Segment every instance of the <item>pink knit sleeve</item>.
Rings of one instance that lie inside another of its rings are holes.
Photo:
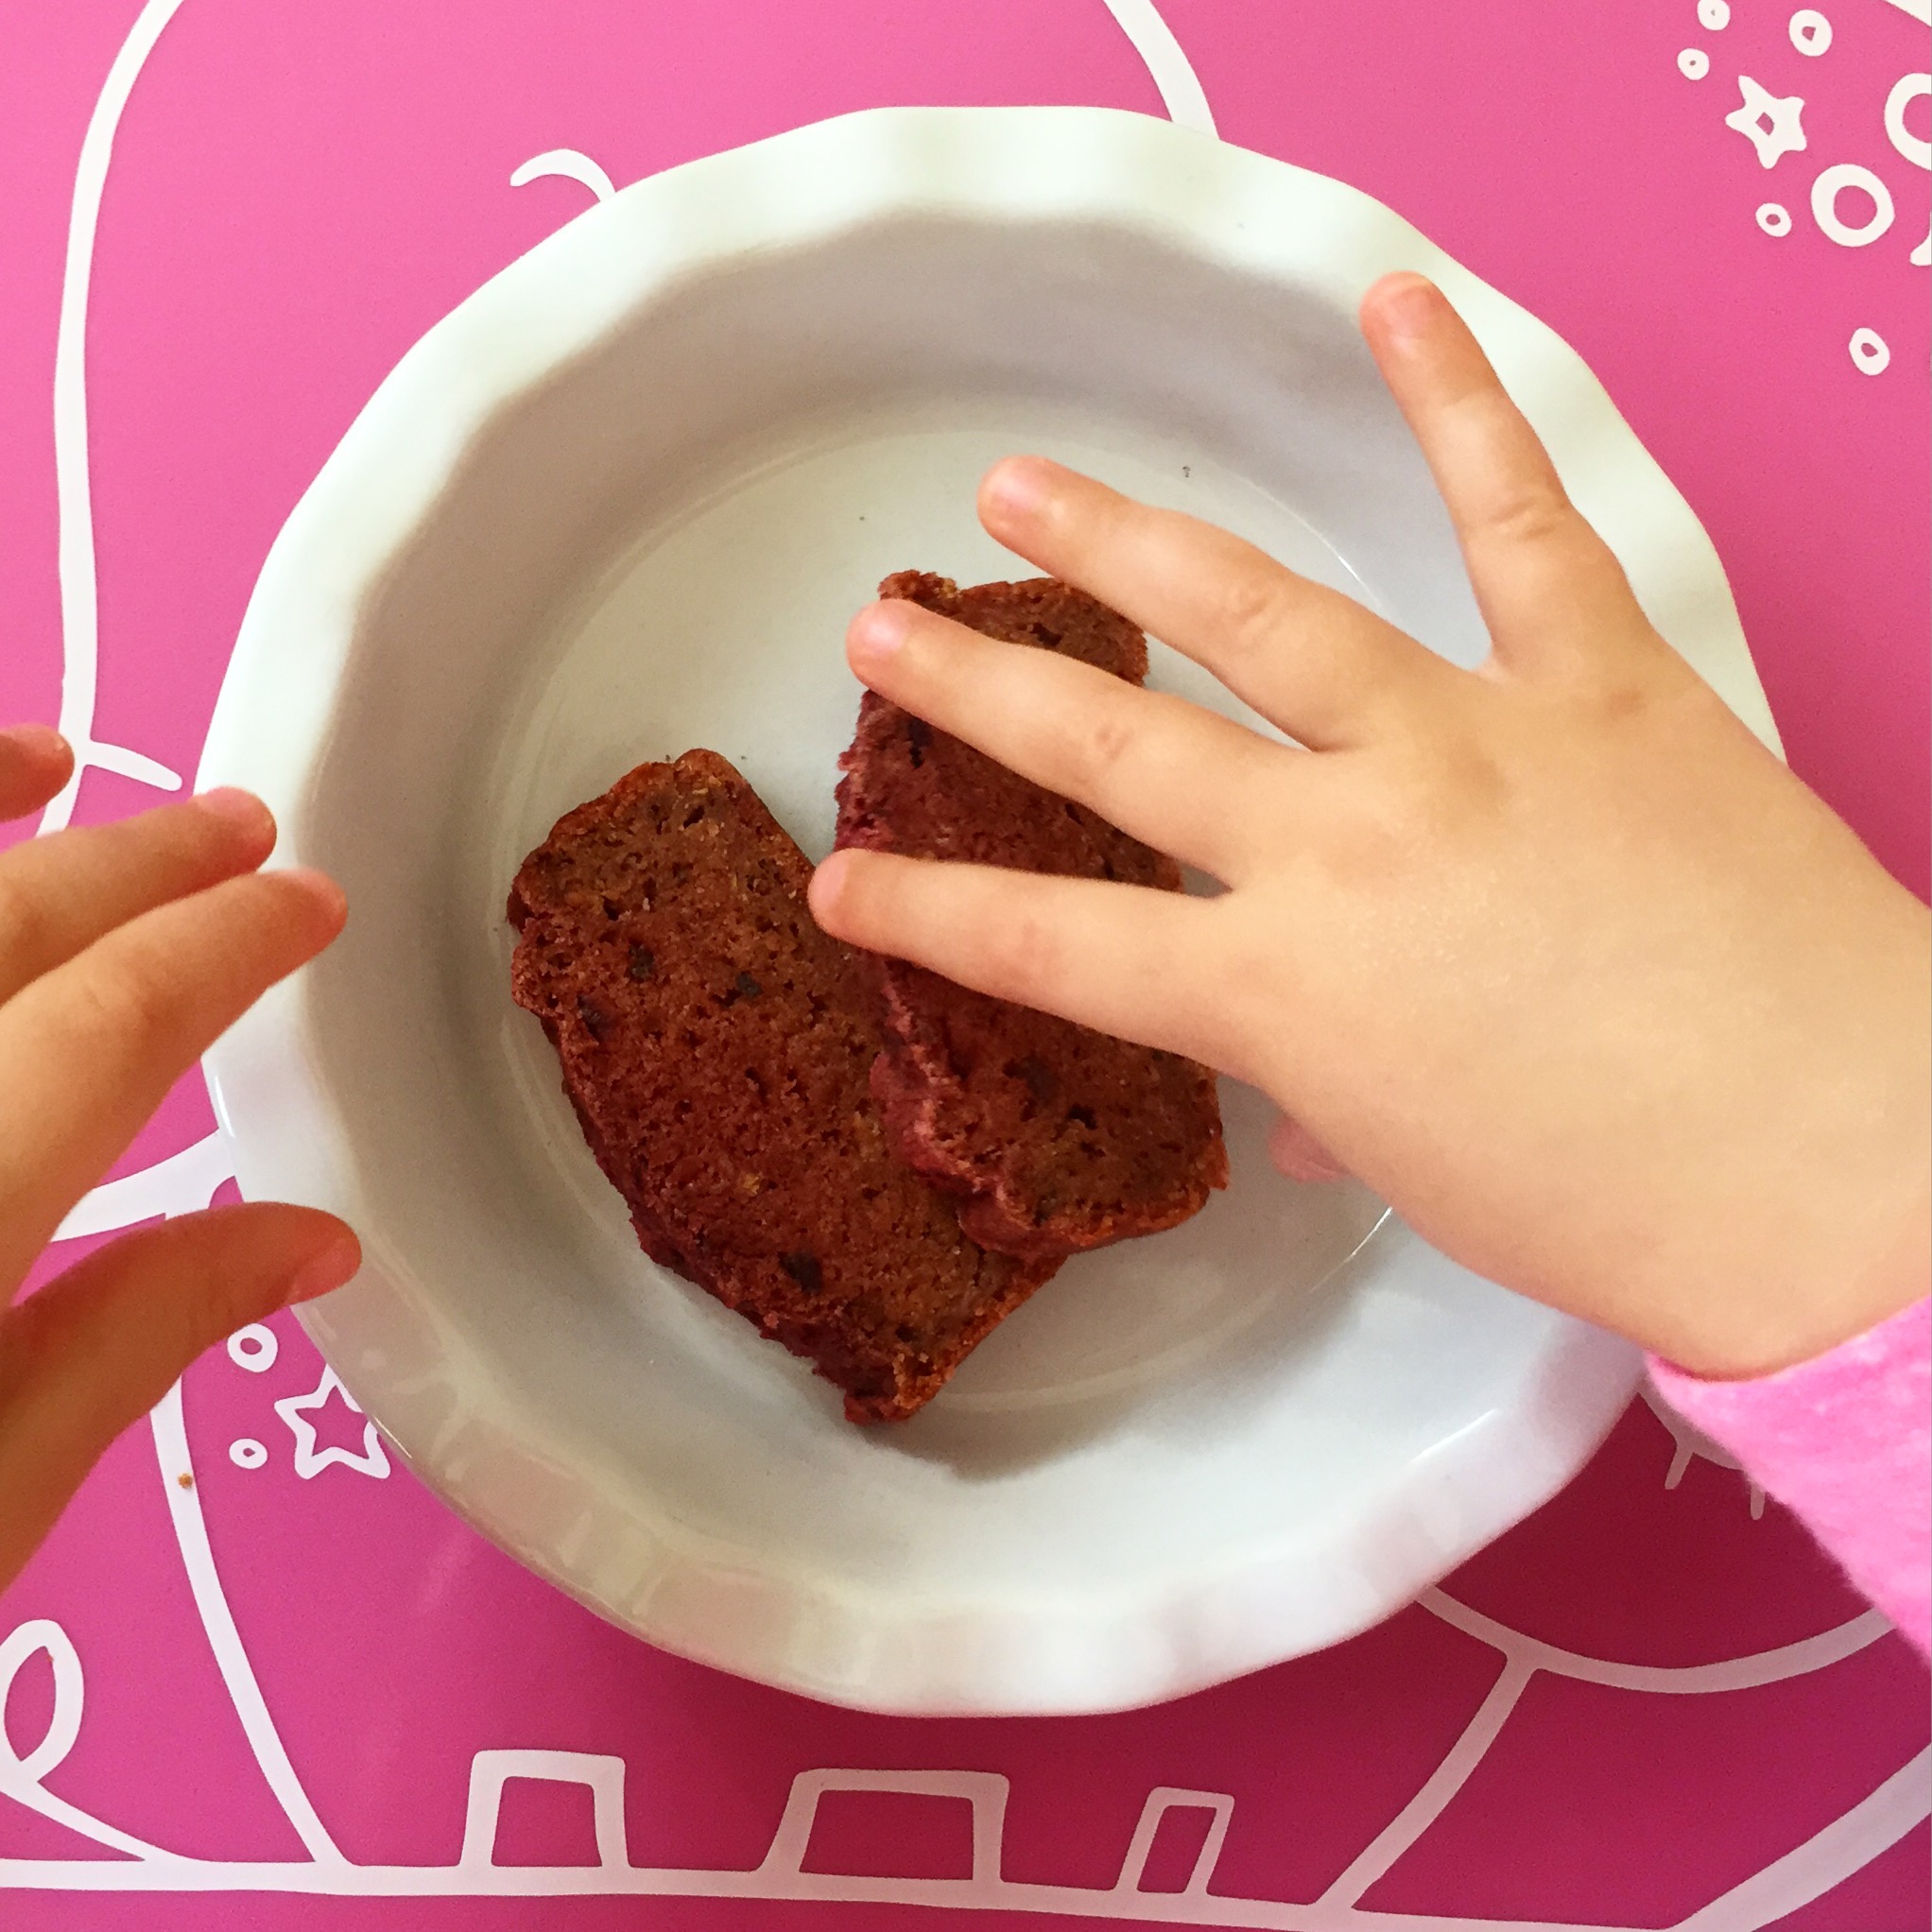
[[[1922,1652],[1932,1652],[1932,1302],[1921,1301],[1875,1328],[1808,1362],[1759,1379],[1734,1382],[1707,1382],[1653,1358],[1650,1365],[1657,1389],[1670,1406],[1737,1458],[1751,1476],[1801,1517],[1857,1586]]]

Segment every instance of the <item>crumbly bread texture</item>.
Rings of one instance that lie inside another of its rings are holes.
[[[519,934],[512,965],[513,998],[543,1023],[592,1153],[626,1200],[644,1250],[716,1296],[844,1390],[853,1421],[900,1420],[928,1402],[973,1347],[1058,1266],[985,1251],[963,1234],[954,1202],[893,1159],[868,1077],[882,1042],[853,953],[819,930],[804,904],[810,865],[737,771],[716,752],[693,750],[671,764],[644,764],[561,819],[518,871],[509,910]]]
[[[862,955],[887,1039],[871,1081],[899,1157],[960,1199],[960,1224],[981,1245],[1023,1257],[1050,1257],[1169,1228],[1197,1213],[1228,1174],[1214,1074],[1195,1062],[985,996],[906,962]],[[1017,775],[870,691],[862,699],[854,742],[841,759],[837,845],[1180,890],[1179,866],[1087,810]],[[1148,667],[1146,639],[1130,622],[1081,592],[1051,578],[961,589],[940,576],[907,571],[886,578],[880,596],[907,599],[994,638],[1056,651],[1140,684]]]

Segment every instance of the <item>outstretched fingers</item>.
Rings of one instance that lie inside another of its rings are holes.
[[[1419,274],[1386,275],[1365,296],[1360,316],[1365,337],[1415,435],[1450,513],[1499,664],[1523,670],[1600,671],[1607,655],[1652,645],[1653,636],[1614,555],[1571,502],[1542,441],[1509,394],[1472,332],[1437,287]]]
[[[854,672],[884,697],[1047,789],[1084,804],[1140,840],[1232,884],[1251,862],[1256,838],[1275,815],[1269,804],[1291,781],[1299,754],[1216,714],[1173,697],[1142,690],[1092,665],[1029,647],[994,640],[907,602],[894,601],[870,606],[852,624],[847,649]]]
[[[1425,708],[1441,688],[1463,675],[1350,597],[1294,573],[1251,544],[1181,512],[1150,508],[1040,457],[1017,457],[997,464],[981,484],[978,513],[987,530],[1007,547],[1121,611],[1149,632],[1201,664],[1264,716],[1311,750],[1360,744],[1389,724]]]
[[[131,918],[258,867],[273,848],[276,828],[267,806],[246,792],[223,790],[112,823],[67,830],[17,846],[0,856],[0,1003]]]
[[[0,1113],[0,1289],[16,1285],[75,1201],[98,1181],[181,1076],[267,989],[318,954],[342,927],[345,910],[340,889],[317,872],[281,871],[238,878],[137,917],[0,1005],[0,1065],[8,1069],[9,1091]]]

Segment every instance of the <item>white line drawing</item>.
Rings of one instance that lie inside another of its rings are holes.
[[[43,812],[39,830],[44,835],[69,823],[79,785],[88,766],[109,769],[164,790],[180,790],[181,776],[138,752],[95,740],[98,659],[97,600],[89,462],[85,356],[87,311],[99,208],[119,121],[139,72],[182,0],[147,0],[113,60],[83,136],[71,207],[58,324],[53,395],[63,665],[59,727],[73,748],[77,765],[69,783]]]
[[[1720,31],[1727,27],[1731,18],[1731,8],[1728,0],[1699,0],[1697,11],[1699,23],[1709,30]]]
[[[1393,1820],[1357,1855],[1321,1896],[1323,1905],[1354,1906],[1438,1820],[1486,1755],[1535,1674],[1535,1665],[1512,1655],[1473,1718],[1431,1776]]]
[[[1719,1445],[1669,1407],[1647,1378],[1640,1385],[1639,1395],[1673,1439],[1673,1456],[1663,1485],[1669,1491],[1677,1490],[1694,1458],[1703,1458],[1721,1468],[1742,1474],[1742,1465]],[[1762,1518],[1766,1505],[1766,1493],[1754,1480],[1748,1478],[1750,1513],[1753,1521]],[[1781,233],[1786,231],[1768,229],[1768,233]]]
[[[283,1862],[242,1865],[204,1861],[145,1847],[125,1861],[0,1859],[0,1889],[26,1884],[95,1890],[275,1890],[353,1896],[660,1895],[715,1899],[876,1903],[1297,1932],[1500,1932],[1493,1922],[1454,1915],[1408,1915],[1359,1910],[1352,1901],[1379,1874],[1365,1854],[1320,1901],[1294,1905],[1209,1892],[1233,1804],[1226,1796],[1161,1786],[1149,1793],[1115,1884],[1098,1889],[1007,1880],[1000,1868],[1009,1781],[994,1772],[818,1769],[797,1774],[766,1857],[750,1871],[639,1867],[626,1859],[622,1759],[563,1751],[489,1751],[473,1758],[461,1855],[453,1866],[364,1867]],[[1857,1806],[1763,1871],[1681,1922],[1675,1932],[1756,1932],[1850,1876],[1896,1841],[1932,1808],[1932,1750],[1895,1772]],[[963,1799],[973,1809],[973,1866],[964,1878],[908,1878],[807,1872],[802,1869],[819,1801],[828,1793],[868,1792]],[[498,1866],[492,1856],[503,1785],[518,1775],[581,1784],[592,1793],[598,1862],[578,1867]],[[1215,1820],[1185,1889],[1177,1893],[1142,1890],[1145,1861],[1162,1816],[1176,1806],[1209,1809]],[[93,1837],[107,1829],[33,1785],[47,1816],[72,1812]],[[1587,1932],[1581,1925],[1516,1921],[1509,1932]],[[1395,1846],[1391,1830],[1384,1837],[1389,1865],[1416,1834]],[[1637,1928],[1598,1925],[1592,1932],[1637,1932]]]
[[[206,1207],[218,1188],[234,1175],[234,1165],[226,1137],[217,1130],[173,1156],[93,1190],[77,1204],[55,1233],[56,1242],[116,1231],[154,1218],[194,1212]]]
[[[1834,242],[1849,248],[1860,248],[1876,241],[1889,230],[1895,217],[1895,206],[1886,183],[1872,171],[1857,164],[1842,163],[1822,169],[1813,183],[1810,199],[1814,218],[1821,232]],[[1873,202],[1872,213],[1865,222],[1855,225],[1845,222],[1837,212],[1838,198],[1848,189],[1864,192]]]
[[[60,1625],[39,1619],[0,1642],[0,1792],[119,1853],[117,1860],[0,1859],[0,1889],[292,1892],[361,1896],[602,1893],[875,1902],[1301,1932],[1496,1932],[1487,1920],[1361,1912],[1353,1902],[1439,1819],[1476,1768],[1538,1670],[1639,1692],[1686,1694],[1744,1689],[1826,1668],[1871,1644],[1888,1628],[1876,1612],[1781,1650],[1682,1670],[1627,1666],[1580,1656],[1511,1630],[1437,1590],[1423,1599],[1426,1610],[1503,1654],[1503,1673],[1449,1755],[1322,1900],[1307,1906],[1212,1895],[1208,1889],[1233,1812],[1232,1797],[1160,1785],[1149,1792],[1115,1884],[1095,1889],[1011,1883],[1000,1875],[1007,1781],[992,1772],[810,1770],[797,1776],[765,1860],[746,1872],[630,1866],[623,1834],[621,1758],[537,1751],[480,1751],[473,1760],[462,1848],[452,1866],[359,1867],[343,1856],[319,1818],[282,1744],[225,1597],[207,1537],[178,1383],[150,1417],[163,1487],[198,1615],[262,1775],[310,1854],[306,1861],[231,1862],[183,1857],[117,1830],[43,1789],[79,1731],[83,1682],[79,1658]],[[91,118],[77,174],[55,383],[64,651],[61,725],[88,764],[171,788],[181,781],[151,759],[92,740],[98,641],[85,434],[84,319],[95,232],[114,131],[141,65],[182,0],[149,0],[116,57]],[[1682,1923],[1680,1932],[1756,1932],[1859,1871],[1932,1812],[1932,1751],[1896,1771],[1836,1822]],[[959,1881],[860,1877],[802,1871],[819,1800],[828,1791],[886,1791],[966,1799],[975,1820],[973,1876]],[[591,1789],[599,1863],[588,1868],[499,1867],[492,1861],[504,1781],[520,1775],[579,1783]],[[169,1161],[94,1191],[61,1228],[63,1238],[200,1208],[233,1169],[224,1138],[216,1133]],[[1216,132],[1198,78],[1150,0],[1107,0],[1179,124]],[[1145,1864],[1166,1811],[1194,1806],[1214,1819],[1183,1892],[1143,1893]],[[56,1708],[45,1737],[22,1758],[4,1733],[6,1688],[27,1659],[44,1649],[55,1670]],[[43,817],[43,833],[68,821],[73,786]],[[1932,0],[1889,0],[1931,25]],[[579,155],[595,177],[572,173],[596,195],[608,175]],[[1581,1927],[1524,1923],[1510,1932],[1584,1932]],[[524,171],[575,152],[555,149],[526,164]]]
[[[1875,376],[1883,373],[1890,363],[1889,344],[1876,332],[1865,326],[1854,331],[1848,344],[1848,350],[1854,366],[1863,373]]]
[[[1884,122],[1888,136],[1900,155],[1922,169],[1932,169],[1932,141],[1913,135],[1906,124],[1905,116],[1912,101],[1932,93],[1932,73],[1906,73],[1896,82],[1889,93],[1884,111]]]
[[[250,1323],[238,1330],[227,1339],[226,1349],[231,1360],[237,1366],[252,1373],[262,1373],[272,1368],[279,1355],[279,1340],[272,1329],[262,1323]]]
[[[598,164],[578,149],[559,148],[545,151],[524,162],[509,176],[509,185],[516,188],[537,179],[559,177],[574,180],[588,188],[599,202],[608,201],[617,193],[611,177]]]
[[[331,1466],[338,1465],[378,1479],[388,1477],[390,1465],[374,1423],[364,1423],[364,1446],[360,1454],[335,1444],[317,1453],[317,1430],[305,1412],[322,1408],[333,1399],[338,1399],[359,1417],[362,1411],[332,1369],[326,1366],[317,1389],[307,1394],[282,1398],[273,1404],[274,1410],[294,1435],[296,1442],[294,1464],[296,1476],[308,1481]]]
[[[1677,64],[1683,77],[1694,81],[1700,80],[1708,75],[1710,67],[1709,56],[1702,48],[1688,47],[1681,51],[1677,59]]]
[[[1133,45],[1147,69],[1171,120],[1176,124],[1215,137],[1217,128],[1197,75],[1173,32],[1162,17],[1152,0],[1105,0],[1110,11]]]
[[[52,1619],[36,1619],[18,1626],[0,1645],[0,1792],[62,1826],[109,1848],[140,1858],[164,1858],[168,1855],[150,1844],[106,1824],[44,1789],[42,1781],[62,1762],[78,1737],[84,1700],[84,1680],[78,1656],[64,1629]],[[24,1757],[18,1755],[6,1726],[7,1696],[21,1666],[38,1651],[47,1655],[54,1676],[54,1707],[43,1740]]]
[[[35,1619],[19,1625],[0,1645],[0,1763],[9,1774],[37,1784],[64,1760],[78,1737],[83,1699],[83,1679],[78,1657],[63,1628],[51,1619]],[[46,1654],[54,1678],[54,1705],[42,1741],[23,1758],[18,1755],[5,1725],[7,1696],[22,1665],[38,1651]]]
[[[598,1868],[609,1872],[630,1869],[624,1805],[625,1761],[620,1757],[553,1750],[494,1750],[475,1752],[472,1762],[459,1868],[474,1874],[495,1869],[493,1856],[504,1785],[510,1777],[583,1785],[592,1794]]]
[[[1822,1633],[1771,1650],[1706,1665],[1681,1666],[1632,1665],[1592,1658],[1514,1630],[1437,1589],[1419,1598],[1423,1607],[1456,1628],[1500,1651],[1509,1662],[1572,1680],[1637,1692],[1670,1695],[1699,1695],[1754,1688],[1808,1674],[1863,1650],[1889,1630],[1889,1622],[1874,1609]]]
[[[1832,43],[1833,30],[1830,21],[1815,9],[1800,9],[1793,13],[1788,24],[1788,33],[1792,45],[1800,54],[1813,58],[1820,57],[1828,51]]]
[[[229,1450],[230,1460],[237,1467],[247,1470],[254,1470],[265,1466],[268,1460],[268,1453],[265,1445],[252,1438],[239,1438],[231,1443]]]
[[[1725,118],[1725,124],[1751,140],[1762,167],[1771,169],[1785,154],[1804,149],[1808,144],[1802,126],[1803,97],[1776,97],[1748,75],[1738,77],[1743,104]]]
[[[1757,209],[1755,216],[1756,223],[1764,233],[1774,237],[1781,237],[1789,233],[1792,227],[1792,218],[1787,209],[1782,204],[1775,202],[1766,202]]]
[[[1822,1895],[1871,1863],[1903,1834],[1887,1838],[1893,1803],[1901,1800],[1906,1807],[1919,1801],[1932,1776],[1932,1751],[1927,1751],[1904,1767],[1862,1803],[1804,1843],[1682,1923],[1673,1932],[1753,1932]]]
[[[1170,1810],[1208,1810],[1212,1820],[1187,1882],[1177,1896],[1199,1902],[1207,1897],[1207,1889],[1225,1840],[1234,1803],[1232,1796],[1161,1785],[1149,1792],[1132,1835],[1113,1890],[1129,1898],[1140,1894],[1146,1865],[1163,1821]]]
[[[346,1866],[346,1862],[318,1816],[290,1762],[268,1712],[216,1569],[186,1433],[181,1386],[179,1380],[149,1415],[163,1488],[197,1611],[228,1694],[267,1785],[318,1866]]]
[[[768,1853],[755,1872],[779,1888],[772,1896],[801,1896],[795,1888],[830,1875],[806,1873],[802,1868],[820,1798],[828,1792],[873,1792],[962,1800],[970,1805],[972,1816],[972,1871],[969,1884],[981,1889],[998,1886],[1009,1781],[1001,1774],[975,1771],[898,1772],[859,1769],[815,1769],[796,1775]]]

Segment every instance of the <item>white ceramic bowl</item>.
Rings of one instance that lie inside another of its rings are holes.
[[[1696,523],[1570,350],[1374,202],[1337,183],[1128,113],[1059,109],[875,112],[813,127],[647,180],[583,216],[489,283],[417,344],[375,395],[286,525],[265,565],[217,709],[199,779],[253,786],[281,817],[284,857],[329,867],[352,894],[350,932],[319,966],[261,1005],[208,1061],[245,1194],[328,1205],[363,1232],[369,1266],[303,1318],[347,1386],[419,1475],[500,1544],[620,1625],[706,1663],[837,1701],[905,1712],[1076,1711],[1152,1701],[1337,1640],[1379,1619],[1546,1497],[1579,1467],[1633,1387],[1630,1349],[1468,1276],[1351,1189],[1299,1190],[1268,1168],[1259,1099],[1227,1093],[1235,1184],[1184,1231],[1081,1258],[989,1340],[928,1412],[898,1429],[855,1430],[804,1368],[643,1256],[575,1129],[539,1030],[509,1002],[504,893],[517,860],[560,814],[638,761],[708,744],[734,759],[810,853],[829,845],[833,771],[858,698],[840,657],[843,622],[886,570],[917,564],[973,581],[1014,567],[975,527],[972,485],[996,455],[1036,448],[1240,529],[1468,663],[1484,646],[1444,515],[1352,325],[1361,290],[1396,266],[1432,272],[1468,315],[1665,631],[1755,725],[1769,728],[1719,568]],[[1206,680],[1163,650],[1154,681],[1212,698]]]

